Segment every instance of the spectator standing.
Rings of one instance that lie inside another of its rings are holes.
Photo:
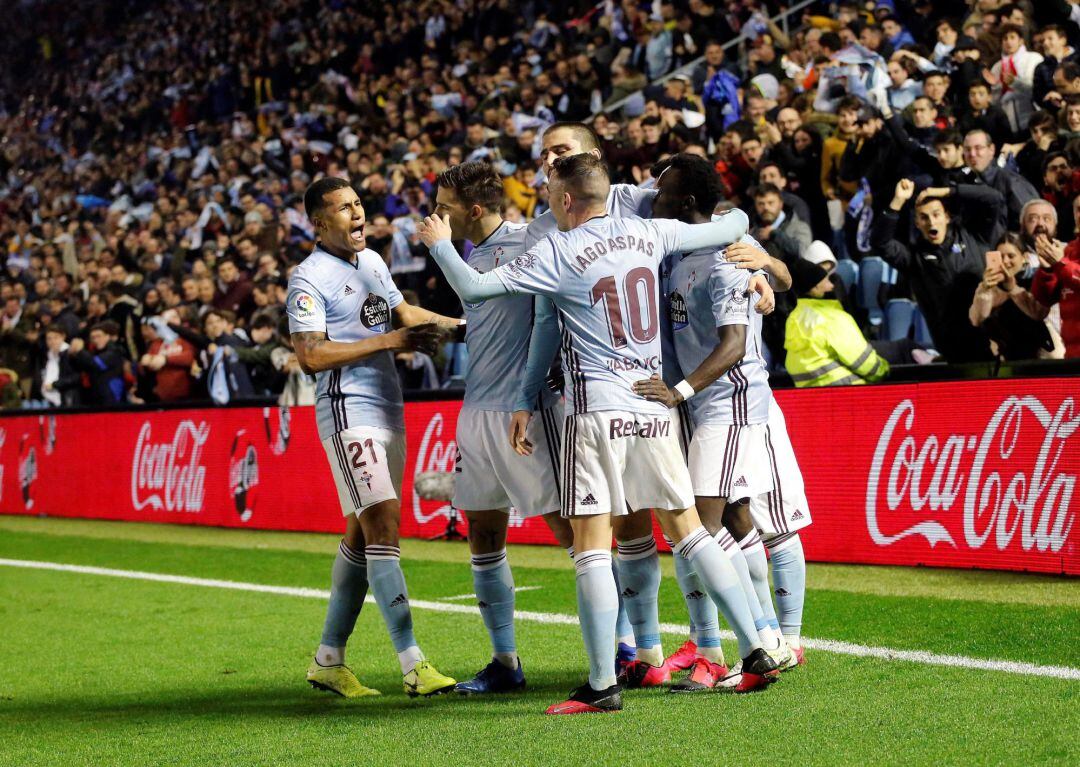
[[[1031,291],[1037,301],[1046,306],[1059,305],[1061,325],[1061,337],[1065,347],[1065,358],[1080,358],[1080,235],[1066,246],[1048,235],[1039,234],[1036,241],[1036,250],[1041,265],[1034,277]],[[1080,196],[1073,200],[1073,211],[1077,231],[1080,232]]]
[[[1005,25],[1000,29],[1002,50],[1001,60],[994,64],[991,70],[991,79],[995,83],[994,92],[999,99],[1002,109],[1008,118],[1011,130],[1014,136],[1026,133],[1029,121],[1034,110],[1033,95],[1035,70],[1043,61],[1043,56],[1026,48],[1022,29],[1012,25]]]
[[[46,351],[44,364],[39,373],[39,389],[43,400],[51,407],[73,407],[81,404],[81,375],[72,365],[65,330],[56,324],[47,328],[45,332]]]
[[[1000,193],[1005,201],[1008,227],[1015,230],[1019,225],[1021,210],[1026,203],[1039,197],[1038,191],[1024,177],[1015,172],[1002,167],[996,161],[996,147],[990,136],[985,130],[977,129],[966,134],[964,138],[963,153],[965,164],[977,178]]]
[[[1037,302],[1030,291],[1032,278],[1026,275],[1026,261],[1019,236],[1008,234],[994,246],[1001,259],[992,264],[988,263],[969,310],[969,317],[973,326],[982,328],[989,337],[995,354],[1006,360],[1024,360],[1053,355],[1055,344],[1049,329],[1044,321],[1050,310]]]
[[[958,185],[952,188],[930,188],[923,191],[915,203],[915,223],[918,234],[913,242],[904,242],[907,238],[897,231],[900,213],[915,194],[915,183],[903,178],[897,185],[892,201],[882,215],[876,217],[871,234],[871,247],[906,277],[922,310],[937,350],[950,362],[972,362],[992,359],[986,334],[972,326],[968,318],[968,311],[985,270],[984,254],[1004,233],[1003,196],[993,188],[982,185]],[[944,203],[950,198],[962,205],[965,217],[963,223],[954,222]]]
[[[154,374],[153,393],[158,401],[167,402],[190,400],[195,382],[191,372],[196,356],[194,345],[169,328],[169,323],[176,323],[180,320],[173,309],[158,317],[147,318],[143,324],[143,337],[147,345],[147,351],[140,360],[140,365]]]
[[[84,375],[88,384],[85,388],[84,402],[93,405],[117,405],[125,402],[127,387],[124,374],[125,353],[118,340],[120,329],[114,321],[107,320],[93,326],[89,332],[89,344],[84,343],[81,338],[72,339],[68,351],[73,367]]]

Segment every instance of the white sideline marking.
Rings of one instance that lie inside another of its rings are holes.
[[[477,595],[473,593],[465,594],[439,598],[436,600],[440,602],[457,601],[463,601],[476,599]],[[542,586],[523,586],[514,588],[514,592],[523,592],[528,591],[541,590]]]
[[[1012,661],[983,659],[954,655],[943,655],[925,651],[897,650],[886,647],[876,647],[835,640],[803,638],[803,645],[810,649],[855,656],[1006,673],[1080,681],[1080,669],[1061,666],[1048,666]],[[325,600],[329,598],[329,590],[260,584],[50,562],[0,558],[0,566],[104,576],[167,583],[282,595]],[[516,611],[517,620],[559,625],[578,625],[578,619],[573,615],[527,611]],[[410,600],[410,604],[418,609],[440,612],[479,615],[479,607],[424,600]],[[688,632],[687,625],[664,623],[659,626],[663,633],[686,636]],[[723,639],[735,639],[730,631],[721,631]],[[374,604],[374,597],[368,596],[365,601]]]

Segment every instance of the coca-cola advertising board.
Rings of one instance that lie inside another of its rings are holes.
[[[1080,505],[1080,378],[1059,378],[876,386],[776,392],[806,483],[814,523],[801,533],[809,560],[996,569],[1080,574],[1076,521]],[[324,451],[316,433],[313,408],[255,407],[56,415],[16,415],[0,418],[0,513],[146,521],[262,529],[340,532],[344,526]],[[412,478],[423,471],[453,471],[458,401],[408,402],[406,409],[408,455],[403,492],[402,532],[409,537],[435,537],[456,514],[446,502],[422,500],[413,493]],[[555,543],[543,522],[511,514],[511,542]]]

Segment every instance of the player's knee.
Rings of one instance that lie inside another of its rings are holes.
[[[724,510],[722,522],[736,540],[741,540],[754,529],[753,522],[749,510],[749,505],[744,502],[728,504]]]
[[[553,512],[543,516],[543,518],[560,546],[566,549],[574,544],[574,535],[569,521],[561,516],[560,512]]]
[[[472,553],[477,554],[491,553],[501,550],[506,544],[508,521],[508,515],[502,512],[464,512],[468,523],[468,539]]]
[[[359,517],[364,540],[369,545],[384,545],[397,546],[399,542],[400,512],[396,501],[388,502],[376,504],[365,509]]]

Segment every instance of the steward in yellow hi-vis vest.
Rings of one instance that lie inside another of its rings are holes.
[[[882,379],[889,371],[888,363],[876,353],[863,336],[856,322],[833,296],[833,285],[826,271],[820,266],[801,260],[791,268],[794,287],[799,296],[796,308],[788,317],[785,328],[786,367],[797,387],[863,384]]]

